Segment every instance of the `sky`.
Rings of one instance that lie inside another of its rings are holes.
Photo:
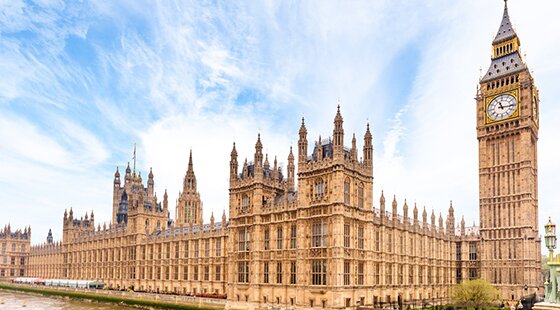
[[[467,224],[478,223],[478,154],[476,134],[475,99],[478,82],[490,64],[491,44],[501,20],[504,1],[394,0],[354,1],[50,1],[0,0],[0,226],[10,223],[12,228],[32,226],[32,244],[43,242],[50,227],[56,240],[61,238],[63,210],[72,208],[78,216],[94,211],[97,224],[111,221],[113,176],[117,167],[123,172],[137,144],[137,168],[145,178],[152,167],[159,199],[167,188],[172,218],[191,150],[206,222],[212,213],[219,219],[228,208],[229,155],[234,141],[241,161],[252,158],[257,137],[260,132],[265,152],[286,168],[290,146],[296,147],[301,120],[304,116],[310,142],[332,135],[333,121],[338,103],[344,118],[345,144],[350,145],[352,133],[356,134],[360,151],[367,122],[371,126],[374,142],[374,207],[378,207],[381,189],[387,198],[396,195],[401,213],[404,201],[445,215],[452,199],[457,221],[464,215]],[[553,121],[560,109],[554,97],[560,81],[559,36],[555,34],[560,2],[509,0],[509,12],[526,61],[540,90],[539,179],[540,227],[550,215],[560,223],[556,209],[560,202],[555,192],[560,170],[556,132],[560,131],[560,122]]]

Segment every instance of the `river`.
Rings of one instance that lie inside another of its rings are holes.
[[[106,310],[113,309],[122,310],[139,309],[137,308],[129,307],[108,303],[101,303],[61,297],[49,297],[38,294],[9,291],[0,289],[0,309],[4,309],[49,310],[83,310],[87,309],[102,310]]]

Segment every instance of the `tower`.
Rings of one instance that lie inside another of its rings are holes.
[[[177,213],[176,217],[178,225],[188,224],[195,225],[202,225],[203,220],[202,215],[202,202],[200,198],[200,195],[197,190],[197,182],[193,167],[192,154],[192,150],[190,150],[188,168],[183,181],[183,190],[179,197],[176,211]],[[236,166],[234,170],[238,170]],[[235,152],[235,145],[234,150]]]
[[[492,54],[490,67],[479,83],[476,99],[477,109],[477,136],[479,143],[479,192],[480,228],[482,252],[481,265],[481,276],[501,290],[503,299],[518,299],[524,295],[542,290],[539,278],[540,264],[540,242],[538,228],[537,144],[539,127],[538,116],[539,93],[532,76],[520,54],[520,41],[510,22],[506,0],[502,20],[497,34],[492,43]]]

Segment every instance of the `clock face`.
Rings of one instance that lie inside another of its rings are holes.
[[[517,102],[514,96],[509,94],[505,94],[497,97],[492,100],[488,106],[487,112],[489,117],[493,120],[497,121],[505,119],[512,115],[517,109]]]

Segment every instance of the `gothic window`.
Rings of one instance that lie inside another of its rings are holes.
[[[358,208],[360,208],[360,209],[364,207],[364,187],[363,183],[360,183],[358,187]]]
[[[344,224],[344,247],[346,248],[350,248],[350,224]]]
[[[358,248],[360,249],[364,249],[364,228],[361,224],[358,228]]]
[[[344,202],[346,205],[350,205],[350,179],[348,178],[346,178],[344,185]]]
[[[290,266],[290,284],[296,284],[296,273],[297,275],[296,261],[291,261]]]
[[[282,227],[278,227],[277,234],[277,249],[280,250],[282,249],[283,235]]]
[[[375,251],[379,252],[380,250],[380,233],[378,229],[376,229],[375,234]]]
[[[204,279],[205,281],[209,281],[209,266],[205,266],[204,269]]]
[[[393,274],[392,276],[393,271],[392,264],[390,263],[388,263],[386,267],[386,284],[388,285],[392,285],[393,283]]]
[[[185,258],[189,258],[189,243],[190,242],[186,241],[184,243],[184,256]]]
[[[326,285],[326,276],[327,264],[325,259],[315,259],[317,260],[312,260],[312,285]]]
[[[193,269],[193,279],[196,281],[200,280],[199,279],[199,266],[197,265],[195,265]]]
[[[199,244],[198,240],[195,240],[194,243],[194,257],[197,258],[199,257]]]
[[[327,223],[322,221],[313,224],[312,241],[312,247],[326,247],[327,235]]]
[[[170,249],[171,245],[170,243],[166,243],[166,258],[169,259],[170,257],[170,251],[171,253]]]
[[[183,280],[187,280],[189,279],[188,274],[188,267],[186,264],[183,268]],[[151,272],[151,268],[150,266],[150,270]],[[150,277],[151,279],[151,274]]]
[[[389,232],[387,235],[387,250],[390,254],[393,250],[393,243],[392,232]]]
[[[269,262],[264,262],[263,265],[263,276],[264,274],[263,282],[265,283],[269,283]]]
[[[241,283],[249,283],[249,262],[247,261],[239,261],[238,264],[238,282]],[[195,268],[197,267],[196,265]]]
[[[270,236],[270,232],[268,226],[264,231],[264,250],[269,250]]]
[[[282,261],[278,261],[276,267],[277,265],[276,276],[276,283],[281,284],[282,282]]]
[[[318,178],[316,181],[315,186],[315,197],[318,199],[322,198],[324,196],[325,192],[325,184],[322,178]]]
[[[297,245],[297,228],[296,224],[292,224],[291,229],[291,249],[295,249]]]
[[[344,261],[344,284],[345,286],[349,286],[350,284],[350,262],[348,261]]]
[[[249,233],[247,229],[248,228],[241,228],[238,233],[238,248],[239,252],[242,252],[249,251]]]
[[[248,195],[243,195],[242,200],[242,211],[244,212],[248,210],[249,206],[249,199]]]
[[[413,285],[414,283],[414,267],[413,265],[409,265],[408,283],[408,285]]]
[[[469,260],[473,261],[477,260],[477,254],[476,243],[474,242],[469,242]],[[511,256],[511,253],[510,254]]]
[[[217,239],[216,240],[216,244],[215,242],[216,250],[216,257],[220,257],[221,255],[221,239],[219,238]]]
[[[220,265],[216,265],[215,268],[215,279],[216,281],[220,281],[221,279],[221,267]]]
[[[363,285],[364,283],[364,263],[362,262],[358,262],[358,277],[357,284],[359,285]]]
[[[418,269],[418,284],[422,285],[423,283],[423,266],[419,266]]]
[[[403,265],[399,265],[398,268],[398,285],[403,285],[404,283],[404,267]]]
[[[209,257],[210,255],[210,239],[206,239],[205,242],[205,257]]]

